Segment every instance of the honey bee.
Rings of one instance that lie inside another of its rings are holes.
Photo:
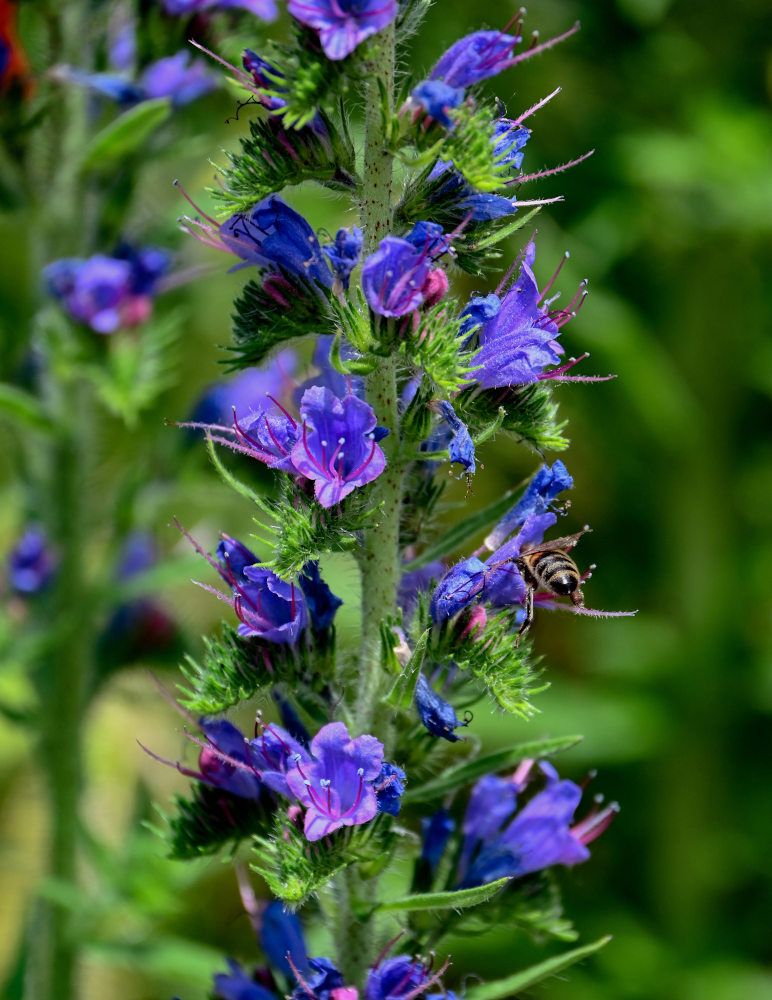
[[[576,565],[566,551],[574,547],[585,532],[590,529],[586,527],[581,531],[572,535],[549,540],[537,545],[525,546],[514,561],[526,585],[525,606],[525,616],[517,634],[517,641],[530,629],[534,618],[534,593],[538,588],[556,596],[568,596],[574,605],[580,607],[584,607],[584,597],[581,589],[582,577]]]

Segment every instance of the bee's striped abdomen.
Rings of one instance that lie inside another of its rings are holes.
[[[579,588],[581,582],[578,570],[572,559],[566,554],[560,551],[545,551],[526,556],[529,567],[539,586],[551,592],[561,596],[571,594]]]

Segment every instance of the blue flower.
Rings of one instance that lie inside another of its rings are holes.
[[[259,776],[262,783],[276,793],[292,799],[293,795],[288,784],[288,773],[297,766],[297,762],[310,760],[306,747],[286,730],[274,723],[263,728],[259,735],[248,743],[249,763]]]
[[[398,0],[290,0],[288,7],[289,13],[304,25],[319,31],[321,44],[326,55],[332,60],[340,60],[350,54],[364,39],[386,27],[395,19],[398,11]]]
[[[314,481],[316,497],[324,507],[332,507],[356,488],[370,482],[382,473],[385,467],[385,455],[375,440],[376,420],[374,412],[367,403],[352,395],[339,399],[327,389],[314,387],[304,393],[300,407],[302,428],[291,454],[293,465],[298,472]]]
[[[517,199],[477,191],[453,165],[452,161],[438,160],[429,175],[428,180],[435,183],[430,195],[430,201],[434,204],[439,204],[446,210],[454,209],[460,216],[469,216],[471,221],[488,221],[514,214],[517,210]]]
[[[122,248],[116,258],[99,255],[86,259],[68,258],[56,260],[45,267],[42,272],[46,290],[59,301],[72,318],[89,326],[97,333],[108,335],[123,327],[130,327],[146,320],[151,314],[153,297],[157,294],[160,280],[168,268],[170,260],[167,252],[154,248],[147,248],[135,252],[129,248]]]
[[[530,482],[523,494],[510,510],[498,523],[485,540],[486,546],[492,550],[497,549],[509,536],[520,528],[531,514],[540,514],[550,509],[551,504],[561,492],[572,488],[573,480],[562,461],[557,459],[551,468],[545,464],[540,468]]]
[[[175,54],[158,60],[148,65],[136,80],[110,72],[90,73],[71,67],[57,68],[57,74],[63,79],[85,87],[121,105],[130,106],[149,99],[169,98],[173,106],[178,108],[194,101],[218,87],[219,79],[210,73],[204,61],[200,59],[194,59],[188,50],[181,50]]]
[[[206,388],[194,407],[190,419],[192,423],[229,426],[232,422],[234,409],[238,420],[243,421],[259,407],[263,407],[267,396],[280,397],[291,383],[291,376],[297,365],[297,356],[293,350],[283,350],[275,356],[271,365],[263,369],[249,368],[228,379],[221,380]]]
[[[340,598],[333,594],[329,587],[321,578],[318,561],[309,561],[304,567],[298,581],[301,589],[306,600],[311,626],[314,631],[321,631],[331,626],[337,610],[343,602]]]
[[[8,558],[8,573],[11,586],[18,593],[28,595],[36,594],[45,589],[51,581],[55,573],[56,561],[50,548],[46,534],[41,528],[34,526],[26,529],[11,551]]]
[[[486,296],[472,296],[469,302],[462,312],[463,322],[459,332],[459,336],[468,336],[483,324],[491,320],[498,314],[500,307],[500,299],[494,292]]]
[[[540,304],[542,297],[532,270],[536,245],[531,241],[527,246],[519,274],[515,282],[501,300],[499,310],[493,318],[483,323],[478,332],[480,349],[475,358],[476,369],[472,380],[485,389],[530,383],[539,380],[545,368],[558,363],[563,349],[556,339],[560,334],[559,326],[552,314]]]
[[[214,979],[214,996],[220,1000],[278,1000],[277,995],[250,977],[240,964],[232,959],[226,959],[230,972],[215,974]]]
[[[330,262],[335,275],[339,280],[343,289],[348,289],[351,273],[358,262],[363,243],[363,235],[361,229],[355,226],[350,231],[343,228],[339,229],[333,242],[323,246],[322,249]]]
[[[216,550],[216,554],[221,564],[219,571],[224,581],[233,587],[248,582],[244,574],[245,568],[259,563],[259,559],[247,547],[237,540],[223,534]]]
[[[342,397],[352,394],[364,399],[364,381],[362,377],[343,375],[332,366],[331,354],[335,338],[333,335],[321,335],[316,338],[312,359],[314,365],[320,372],[298,386],[293,395],[298,405],[304,392],[313,386],[317,386],[329,389],[335,396]],[[342,337],[340,345],[340,355],[343,361],[351,361],[357,357],[357,353],[346,339]]]
[[[460,737],[456,736],[454,730],[467,725],[468,721],[459,720],[453,707],[434,691],[422,673],[419,673],[414,696],[416,707],[421,721],[431,735],[452,742],[460,741]]]
[[[439,401],[437,405],[452,436],[447,445],[451,463],[461,464],[467,474],[474,475],[476,470],[475,455],[475,447],[467,427],[456,414],[451,404],[446,401]]]
[[[273,900],[263,911],[260,918],[259,938],[261,946],[267,958],[273,967],[281,972],[289,981],[294,981],[296,971],[305,976],[308,971],[307,951],[300,921],[296,914],[286,910],[281,900]]]
[[[546,778],[546,787],[517,811],[518,786],[511,781],[490,776],[482,779],[474,788],[463,824],[464,842],[459,868],[460,888],[467,888],[487,883],[503,877],[517,878],[556,865],[572,866],[587,860],[590,855],[586,845],[607,827],[618,808],[615,804],[594,813],[575,827],[571,825],[582,795],[582,789],[573,782],[561,779],[551,765],[542,762],[540,766]]]
[[[494,154],[500,164],[508,165],[514,170],[520,170],[524,156],[523,150],[531,134],[529,129],[520,125],[515,121],[505,118],[501,118],[495,123],[493,136]]]
[[[424,236],[421,243],[415,227],[409,238],[386,237],[380,242],[378,250],[366,258],[362,273],[362,288],[371,309],[377,314],[393,318],[403,316],[419,308],[424,303],[427,283],[432,270],[432,252],[436,251],[438,239],[425,230],[418,230]],[[435,224],[420,223],[416,225],[427,227]]]
[[[431,583],[440,579],[445,574],[445,566],[441,561],[436,560],[418,569],[403,573],[400,581],[397,600],[397,604],[402,610],[404,620],[408,621],[416,607],[418,595],[427,589]]]
[[[420,994],[438,978],[432,977],[429,968],[417,959],[409,956],[396,956],[381,962],[371,968],[368,974],[365,990],[365,1000],[407,1000]]]
[[[446,129],[451,130],[455,123],[453,119],[448,113],[451,109],[459,106],[464,97],[463,89],[450,86],[438,80],[426,80],[417,85],[411,92],[411,98],[423,108],[429,117],[433,118]]]
[[[438,624],[453,617],[480,597],[485,585],[487,566],[478,558],[474,556],[459,563],[450,569],[440,581],[431,598],[430,611],[433,621]]]
[[[343,976],[328,958],[321,957],[308,959],[308,965],[312,971],[304,979],[304,984],[297,986],[291,995],[291,1000],[329,1000],[334,993],[338,997],[337,991],[345,987]]]
[[[374,818],[378,810],[377,796],[374,784],[381,774],[383,759],[383,745],[373,736],[365,735],[352,739],[343,722],[333,722],[321,728],[311,742],[311,759],[305,754],[297,754],[294,770],[288,770],[286,778],[290,791],[305,807],[305,835],[309,841],[315,841],[342,827],[362,824]]]
[[[260,800],[264,787],[259,770],[254,764],[248,743],[240,730],[228,721],[203,718],[198,722],[208,745],[202,748],[199,757],[199,774],[188,772],[206,784],[220,789],[241,798]]]
[[[401,798],[405,789],[406,774],[400,767],[384,761],[379,775],[374,784],[376,794],[378,811],[394,816],[399,814],[401,803]]]
[[[251,74],[254,83],[258,90],[269,90],[284,93],[288,89],[278,81],[285,80],[285,75],[272,64],[249,49],[245,49],[242,55],[242,63],[245,70]],[[286,106],[286,101],[280,97],[257,93],[257,97],[262,105],[271,111],[277,111]]]
[[[237,9],[243,9],[267,21],[273,21],[277,16],[277,9],[275,0],[163,0],[166,12],[172,15],[183,15],[194,14],[206,11],[211,11]]]
[[[277,195],[271,195],[254,206],[249,213],[237,213],[220,225],[216,231],[200,223],[194,223],[204,232],[218,240],[224,247],[244,262],[236,268],[253,265],[262,268],[279,268],[287,275],[296,275],[327,288],[332,287],[333,275],[315,234],[308,222]]]
[[[448,842],[455,829],[456,824],[446,809],[440,809],[429,818],[423,818],[421,822],[422,840],[421,860],[428,868],[430,875],[434,875],[444,854]]]

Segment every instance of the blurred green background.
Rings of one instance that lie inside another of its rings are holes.
[[[601,622],[541,612],[533,632],[553,686],[536,701],[542,713],[528,724],[478,711],[474,726],[490,746],[520,737],[584,732],[584,742],[560,763],[577,780],[591,767],[600,771],[594,785],[623,806],[612,828],[594,845],[592,861],[563,876],[566,908],[585,941],[612,932],[615,940],[598,957],[533,992],[557,1000],[758,1000],[772,996],[770,722],[772,699],[771,589],[772,445],[769,438],[772,347],[766,332],[772,310],[772,12],[765,0],[742,0],[733,6],[660,0],[536,1],[525,23],[546,39],[581,18],[583,32],[560,48],[489,83],[512,118],[560,84],[563,93],[528,123],[535,129],[523,164],[528,171],[564,162],[593,147],[596,155],[573,171],[528,186],[522,197],[566,195],[539,219],[538,277],[545,281],[565,248],[572,253],[559,285],[567,293],[587,276],[591,297],[562,338],[570,355],[590,350],[584,371],[619,374],[614,382],[556,388],[573,444],[564,458],[576,481],[567,531],[591,523],[580,557],[599,564],[586,593],[592,607],[641,609],[636,619]],[[188,866],[164,861],[162,843],[137,823],[188,783],[140,753],[136,739],[175,759],[184,751],[178,720],[141,669],[119,673],[103,690],[87,721],[88,781],[84,809],[96,840],[84,871],[88,894],[71,902],[88,946],[84,998],[200,998],[222,952],[253,958],[251,935],[228,867],[213,859]],[[203,386],[215,380],[229,335],[229,310],[244,276],[224,274],[223,259],[190,241],[180,244],[180,265],[216,261],[211,275],[165,297],[158,310],[183,310],[175,383],[133,432],[106,418],[96,430],[102,457],[96,489],[117,506],[110,488],[118,468],[136,467],[143,480],[139,519],[155,530],[168,557],[184,553],[168,522],[176,514],[208,545],[219,531],[247,534],[250,512],[216,479],[200,449],[183,447],[162,418],[183,419]],[[24,729],[3,724],[0,740],[0,861],[3,883],[0,917],[0,980],[12,972],[42,862],[46,822],[36,761]],[[219,146],[235,144],[243,122],[224,123],[234,101],[224,90],[180,112],[174,144],[149,159],[129,219],[136,236],[171,245],[183,206],[170,181],[177,175],[196,194],[210,181]],[[10,204],[0,227],[3,378],[17,373],[40,288],[27,254],[31,221],[22,204]],[[427,70],[448,44],[483,22],[499,27],[512,12],[497,0],[438,0],[412,50],[416,71]],[[452,943],[455,969],[492,978],[559,949],[518,940],[504,927],[492,937]],[[466,504],[486,504],[534,469],[539,459],[511,443],[488,444]],[[221,608],[180,577],[162,596],[196,650],[198,633],[216,625]],[[9,549],[24,519],[15,444],[0,455],[0,541]],[[292,200],[318,227],[350,222],[343,203],[317,190],[303,190]],[[330,571],[351,600],[341,631],[352,643],[356,630],[354,566],[338,560]],[[23,663],[13,660],[0,673],[3,697],[24,699]],[[261,43],[257,34],[224,40],[229,53]],[[457,289],[487,291],[484,281],[458,280]]]

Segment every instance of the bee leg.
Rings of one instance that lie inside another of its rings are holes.
[[[574,606],[580,607],[584,607],[584,597],[581,589],[578,589],[569,596]]]
[[[526,588],[525,603],[524,607],[525,611],[525,616],[518,631],[515,641],[515,646],[517,646],[521,637],[529,630],[533,622],[533,602],[534,588],[528,584]]]

